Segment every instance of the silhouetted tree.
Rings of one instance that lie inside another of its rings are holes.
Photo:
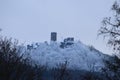
[[[27,58],[23,58],[23,56],[25,55],[21,54],[21,50],[18,46],[17,43],[19,42],[15,41],[12,41],[12,39],[2,38],[0,38],[0,80],[41,80],[42,77],[41,76],[43,72],[44,68],[44,67],[39,66],[35,65],[37,66],[32,66],[29,58],[25,57]]]
[[[113,15],[114,16],[104,18],[102,22],[102,26],[99,31],[99,34],[97,35],[103,35],[105,39],[106,37],[108,41],[108,44],[112,47],[115,52],[116,50],[115,54],[118,53],[116,54],[120,54],[120,1],[116,1],[112,6],[111,10],[114,12]],[[118,56],[113,56],[113,57],[109,59],[104,61],[105,65],[105,68],[102,69],[102,71],[108,80],[120,80],[120,74],[119,76],[120,72],[120,60]]]
[[[118,2],[116,1],[112,6],[111,10],[115,13],[113,13],[113,16],[109,17],[105,17],[102,22],[102,26],[99,31],[99,34],[97,35],[104,35],[104,37],[108,39],[108,44],[112,46],[113,48],[113,50],[118,51],[119,54],[120,52],[120,1]]]
[[[105,66],[105,67],[101,69],[102,71],[102,72],[106,78],[106,79],[111,80],[120,80],[120,59],[116,56],[112,56],[114,57],[109,58],[109,60],[104,60]]]
[[[59,68],[54,68],[53,71],[53,76],[54,80],[72,80],[70,72],[67,67],[68,63],[66,60],[65,63],[61,64],[58,65]]]

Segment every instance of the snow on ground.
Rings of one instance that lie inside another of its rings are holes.
[[[35,48],[27,51],[29,52],[32,59],[36,64],[40,65],[49,66],[47,67],[52,68],[56,67],[55,68],[59,66],[59,64],[65,63],[66,60],[68,63],[67,67],[71,69],[78,69],[89,70],[93,69],[93,68],[97,70],[102,67],[104,67],[103,60],[105,56],[104,54],[100,52],[93,48],[91,48],[85,45],[79,41],[77,42],[76,42],[72,45],[66,48],[63,48],[65,49],[59,47],[60,45],[60,43],[52,42],[50,44],[44,43],[40,43],[38,44],[40,45]]]

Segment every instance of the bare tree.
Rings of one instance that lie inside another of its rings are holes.
[[[105,17],[102,22],[102,26],[99,30],[99,31],[98,35],[102,35],[106,38],[108,39],[108,44],[113,47],[113,50],[118,51],[116,52],[120,53],[120,3],[119,5],[120,0],[119,2],[116,1],[112,6],[111,10],[115,13],[113,13],[113,16],[109,17]]]
[[[45,70],[44,67],[39,66],[35,65],[37,66],[32,66],[30,62],[30,59],[28,58],[23,58],[24,55],[19,55],[21,54],[21,50],[19,49],[17,43],[19,42],[17,41],[12,41],[12,39],[2,38],[0,38],[0,80],[43,80],[41,79],[44,71]]]
[[[115,54],[118,53],[116,54],[120,54],[120,1],[116,1],[112,6],[111,10],[113,11],[113,15],[110,17],[105,17],[102,22],[102,26],[99,31],[98,35],[103,35],[105,39],[106,37],[108,41],[107,45],[108,44],[112,47],[115,52],[116,50]],[[120,80],[119,73],[120,75],[120,60],[118,56],[114,56],[116,57],[113,57],[109,59],[104,61],[106,67],[101,70],[104,72],[104,73],[107,79],[112,80]]]
[[[52,70],[54,70],[53,74],[54,80],[72,80],[70,74],[70,72],[67,68],[68,62],[66,60],[65,63],[61,64],[58,65],[59,68],[55,69]]]

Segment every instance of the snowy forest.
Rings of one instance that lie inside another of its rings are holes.
[[[102,21],[101,26],[98,31],[98,37],[101,36],[106,40],[108,45],[111,47],[114,52],[113,55],[111,55],[105,54],[98,50],[94,47],[90,45],[86,45],[84,44],[80,41],[76,41],[75,42],[73,38],[67,38],[63,41],[62,42],[58,42],[57,43],[56,38],[53,37],[53,41],[49,42],[51,43],[46,42],[42,43],[32,43],[25,46],[26,45],[19,44],[19,40],[15,40],[12,38],[8,38],[1,35],[0,36],[0,80],[120,80],[120,1],[117,1],[113,3],[111,10],[114,14],[113,15],[109,17],[105,17]]]

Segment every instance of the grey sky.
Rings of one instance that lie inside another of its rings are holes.
[[[58,32],[58,39],[59,41],[63,40],[63,38],[70,36],[74,36],[76,40],[79,40],[88,45],[92,45],[103,52],[106,53],[110,52],[108,48],[104,46],[106,46],[105,41],[102,40],[104,39],[97,38],[97,32],[101,25],[101,22],[104,17],[109,16],[107,15],[111,12],[110,9],[114,1],[112,0],[0,0],[0,27],[3,29],[2,34],[3,35],[10,37],[16,38],[17,39],[21,41],[19,42],[38,42],[49,41],[50,36],[50,32],[54,31]]]

